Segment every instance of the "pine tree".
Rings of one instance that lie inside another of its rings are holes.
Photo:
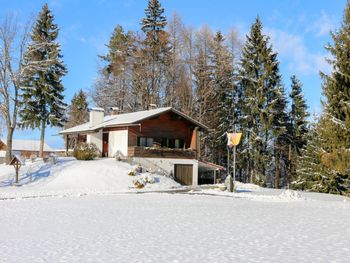
[[[82,89],[80,89],[78,93],[74,94],[71,103],[68,108],[68,119],[66,123],[65,124],[65,129],[79,125],[85,123],[89,120],[88,105],[86,94],[84,93]]]
[[[302,84],[294,74],[291,78],[291,91],[289,96],[291,99],[291,109],[289,113],[290,119],[290,142],[289,140],[290,148],[289,156],[290,166],[290,171],[289,182],[295,178],[296,174],[297,157],[301,155],[301,149],[305,146],[307,142],[306,137],[308,130],[308,123],[307,119],[309,115],[307,111],[307,106],[304,97],[302,93]]]
[[[227,160],[226,139],[226,133],[233,130],[233,72],[232,57],[225,43],[225,39],[219,30],[214,37],[214,46],[213,53],[211,57],[211,62],[213,69],[213,75],[211,83],[210,83],[215,95],[212,99],[214,101],[213,118],[210,123],[215,130],[211,133],[212,146],[211,152],[213,157],[212,161],[216,163],[226,164]]]
[[[64,97],[63,95],[64,89],[61,79],[67,72],[66,67],[63,63],[60,46],[56,41],[59,31],[58,27],[54,22],[54,17],[46,3],[39,14],[31,34],[31,41],[25,53],[24,58],[23,73],[24,75],[21,89],[22,91],[22,98],[20,115],[22,127],[41,128],[41,135],[40,156],[43,157],[43,149],[45,134],[45,129],[47,125],[62,127],[65,121],[65,109],[66,105],[63,101]]]
[[[264,184],[268,181],[272,181],[266,176],[274,171],[270,168],[273,168],[279,172],[279,167],[275,167],[279,162],[272,163],[273,156],[277,154],[275,150],[279,147],[276,143],[280,135],[285,129],[285,123],[286,115],[285,110],[286,104],[286,100],[283,88],[281,84],[281,76],[279,70],[279,64],[277,60],[277,54],[273,52],[272,48],[267,37],[262,34],[262,24],[258,17],[252,26],[242,51],[238,76],[239,77],[237,90],[241,93],[241,98],[238,103],[242,109],[239,117],[240,129],[244,134],[242,144],[238,149],[238,153],[240,161],[239,165],[242,169],[247,168],[244,172],[244,176],[257,183]],[[274,144],[274,148],[270,147]]]
[[[161,7],[159,0],[149,0],[148,6],[145,10],[146,17],[142,19],[141,26],[142,31],[147,35],[143,43],[143,55],[146,59],[148,63],[145,64],[149,66],[147,70],[148,74],[147,97],[146,99],[148,104],[156,104],[160,105],[162,102],[162,92],[161,87],[164,86],[164,77],[166,70],[165,66],[169,63],[170,49],[169,45],[168,34],[165,29],[167,22],[166,18],[163,14],[165,9]]]
[[[333,173],[338,177],[340,181],[345,180],[343,187],[347,187],[350,179],[350,66],[349,62],[350,56],[350,1],[348,1],[344,12],[342,24],[338,31],[331,33],[334,44],[330,44],[326,47],[333,57],[327,61],[332,65],[332,72],[329,74],[321,74],[323,81],[323,91],[325,96],[323,117],[320,123],[323,148],[326,152],[322,157],[322,163]]]
[[[297,177],[295,181],[293,181],[291,185],[293,189],[336,194],[344,194],[348,193],[347,187],[350,182],[346,175],[341,175],[335,170],[331,170],[324,161],[325,156],[327,156],[327,153],[323,147],[325,144],[325,139],[319,134],[322,134],[323,119],[321,119],[318,123],[311,126],[310,130],[306,136],[308,142],[301,150],[301,155],[297,157],[297,167],[296,171]]]
[[[306,136],[307,141],[308,143],[300,150],[300,154],[297,158],[296,180],[292,181],[291,187],[296,190],[316,190],[321,184],[321,179],[329,176],[325,176],[326,171],[324,167],[321,163],[321,158],[323,151],[321,144],[321,139],[319,135],[320,129],[316,124],[312,124],[310,129]]]
[[[121,25],[117,25],[114,30],[107,46],[109,52],[105,55],[100,57],[104,65],[99,72],[99,76],[94,86],[93,99],[96,105],[103,108],[104,108],[107,113],[111,107],[118,107],[121,111],[125,111],[126,104],[130,98],[128,96],[129,82],[128,73],[130,70],[131,64],[130,58],[133,46],[133,36],[132,32],[125,33]]]
[[[277,85],[274,89],[274,93],[273,100],[270,102],[272,106],[271,113],[268,115],[271,119],[270,127],[271,131],[271,142],[273,142],[274,160],[274,177],[273,184],[275,188],[279,188],[288,184],[288,175],[289,171],[288,167],[289,161],[289,147],[288,147],[290,139],[287,132],[288,130],[289,117],[286,111],[287,109],[287,101],[284,89],[280,82],[278,80]],[[269,180],[271,181],[271,177]]]

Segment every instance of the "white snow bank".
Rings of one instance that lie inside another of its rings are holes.
[[[109,193],[135,191],[133,181],[134,179],[147,175],[152,176],[154,183],[145,185],[144,190],[163,190],[181,186],[170,178],[156,174],[140,174],[136,176],[128,176],[128,172],[133,167],[127,163],[118,162],[113,159],[102,159],[90,161],[78,161],[73,158],[59,158],[58,162],[55,166],[49,163],[37,162],[33,163],[27,162],[27,164],[21,167],[19,186],[13,186],[15,170],[12,166],[0,165],[0,198],[18,198],[38,196],[83,195],[81,194],[98,193],[102,194]]]

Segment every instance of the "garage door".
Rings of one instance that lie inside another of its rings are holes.
[[[191,164],[175,164],[175,177],[178,182],[184,185],[192,185],[193,171],[193,165]]]

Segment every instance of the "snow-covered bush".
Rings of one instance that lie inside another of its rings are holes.
[[[78,143],[74,149],[73,154],[73,155],[76,159],[81,160],[92,160],[99,156],[100,154],[100,153],[97,147],[94,143],[79,143],[79,145]]]
[[[133,170],[130,170],[128,173],[129,176],[135,176],[136,174],[137,173]]]
[[[137,178],[138,179],[133,180],[133,183],[136,188],[141,188],[145,187],[147,183],[152,184],[156,182],[156,181],[154,177],[149,175],[144,175]]]
[[[142,166],[138,164],[139,165],[134,165],[132,169],[137,173],[141,173],[142,171]]]

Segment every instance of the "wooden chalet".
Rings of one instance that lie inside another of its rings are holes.
[[[147,166],[154,166],[154,169],[163,170],[176,175],[176,172],[181,174],[188,173],[185,184],[198,184],[198,171],[200,155],[200,133],[208,131],[208,127],[202,124],[185,114],[170,107],[166,107],[143,111],[121,114],[116,111],[111,115],[105,116],[103,109],[97,108],[93,108],[90,112],[90,119],[87,123],[64,130],[60,132],[65,138],[67,151],[79,142],[95,143],[101,153],[101,157],[115,157],[123,159],[132,159],[136,162],[141,163],[147,163]],[[214,171],[218,170],[218,166],[211,166]],[[209,167],[207,163],[204,167]]]

